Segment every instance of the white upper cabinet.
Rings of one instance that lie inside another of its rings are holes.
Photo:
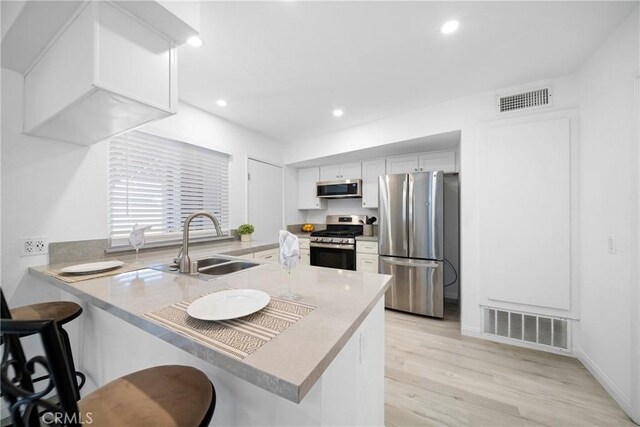
[[[378,159],[376,160],[362,161],[362,177],[363,181],[362,188],[362,206],[365,208],[378,208],[378,177],[386,173],[385,159]]]
[[[320,170],[317,166],[312,168],[306,168],[298,169],[298,209],[303,209],[307,210],[312,209],[326,209],[326,201],[318,198],[316,185],[320,177]]]
[[[419,155],[419,172],[441,170],[445,172],[457,172],[456,153],[455,151],[444,151],[442,152],[424,153]]]
[[[340,165],[331,165],[329,166],[324,166],[320,167],[320,181],[327,181],[332,180],[339,179],[341,171]]]
[[[24,75],[24,116],[23,129],[26,134],[86,145],[100,141],[148,122],[174,114],[177,102],[176,58],[174,42],[127,11],[114,4],[106,2],[88,2]]]
[[[397,157],[387,158],[386,163],[386,170],[387,174],[396,174],[418,172],[419,167],[418,162],[418,155],[409,155],[407,156],[401,156]]]
[[[449,151],[435,152],[394,157],[387,159],[387,174],[394,174],[420,172],[435,170],[441,170],[446,173],[457,172],[456,151]]]
[[[362,177],[361,163],[359,162],[337,165],[324,166],[320,168],[320,175],[321,181],[328,181],[338,179],[361,179]]]

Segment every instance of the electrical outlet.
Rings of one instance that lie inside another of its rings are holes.
[[[22,256],[43,255],[48,254],[48,240],[44,237],[29,237],[27,238],[21,238],[20,241],[21,252]]]

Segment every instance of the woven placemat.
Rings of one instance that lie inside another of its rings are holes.
[[[74,283],[87,280],[115,275],[138,270],[146,267],[130,263],[126,263],[121,266],[112,270],[102,272],[93,274],[71,274],[63,273],[58,269],[53,269],[46,272],[49,275],[68,283]]]
[[[257,350],[273,338],[313,311],[317,307],[310,305],[271,296],[270,302],[262,310],[247,316],[235,319],[220,321],[207,321],[190,317],[187,313],[188,305],[197,298],[168,306],[156,311],[144,314],[143,316],[169,329],[216,350],[222,352],[239,359],[243,359]]]

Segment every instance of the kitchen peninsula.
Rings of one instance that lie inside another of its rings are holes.
[[[217,405],[213,420],[214,425],[380,425],[384,422],[384,294],[390,283],[390,276],[304,266],[299,266],[292,272],[293,290],[301,296],[299,302],[314,307],[312,311],[243,359],[234,357],[151,320],[144,315],[161,308],[225,288],[248,288],[262,290],[275,297],[283,293],[288,285],[287,273],[276,264],[264,263],[249,269],[210,280],[211,276],[168,273],[150,268],[68,284],[46,273],[63,265],[32,268],[31,275],[63,291],[63,299],[76,298],[82,302],[84,310],[78,348],[74,349],[77,365],[94,383],[101,384],[134,370],[165,364],[191,365],[205,372],[217,388]],[[192,260],[224,252],[239,255],[247,252],[228,243],[202,247],[192,251]],[[145,266],[171,261],[174,252],[168,251],[141,258]]]

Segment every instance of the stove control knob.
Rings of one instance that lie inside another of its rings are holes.
[[[342,240],[341,238],[341,243],[345,244],[350,242],[347,241],[349,240],[345,238],[344,238]]]

